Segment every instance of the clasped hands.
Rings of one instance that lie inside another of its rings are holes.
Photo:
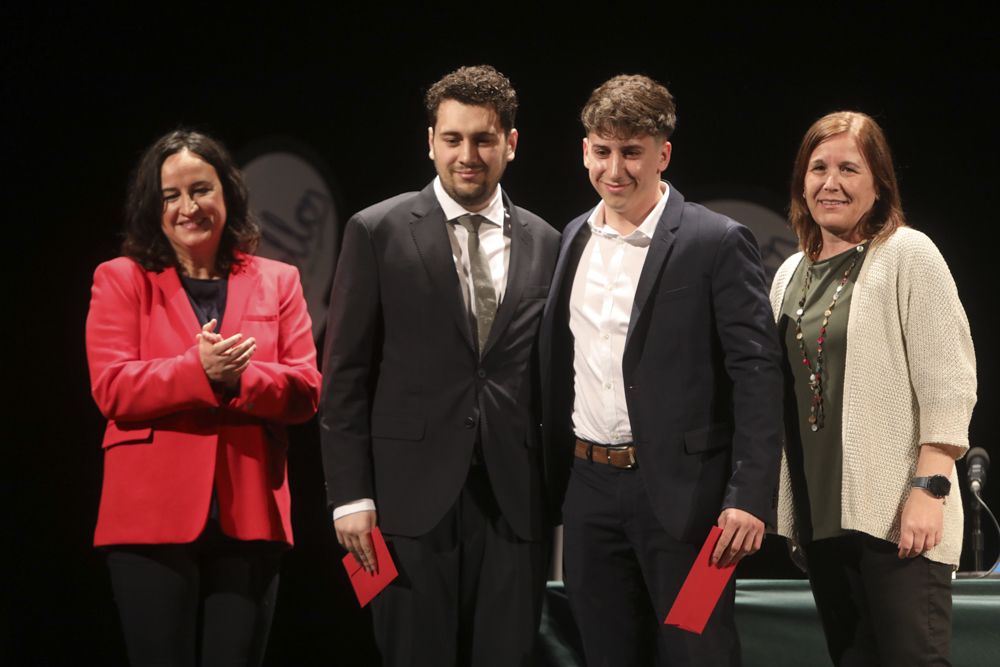
[[[226,339],[214,331],[218,320],[212,319],[204,325],[196,337],[201,363],[209,380],[225,385],[228,389],[235,389],[240,377],[249,365],[252,356],[256,349],[256,340],[252,337],[242,340],[243,336],[240,332]]]

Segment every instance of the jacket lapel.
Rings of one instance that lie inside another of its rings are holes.
[[[443,212],[435,197],[432,185],[428,185],[418,196],[411,212],[414,218],[410,223],[411,234],[419,256],[437,293],[446,301],[446,309],[450,311],[455,322],[471,349],[476,349],[472,332],[470,318],[461,290],[446,226],[447,222]]]
[[[534,261],[534,248],[531,232],[526,223],[521,220],[506,194],[502,193],[506,219],[509,223],[511,236],[510,255],[503,299],[499,307],[483,352],[484,358],[509,324],[521,298],[521,294],[530,269]]]
[[[180,339],[193,344],[195,336],[200,329],[200,325],[176,271],[174,267],[168,267],[162,271],[151,274],[151,280],[162,293],[167,316],[173,328]]]
[[[671,190],[665,207],[650,244],[637,285],[624,348],[628,349],[636,325],[654,288],[658,282],[664,264],[676,239],[675,233],[681,223],[684,202],[684,198],[678,190],[670,186]]]
[[[552,279],[542,318],[542,333],[539,346],[540,362],[540,372],[543,389],[548,392],[552,386],[553,367],[562,352],[571,354],[572,346],[565,337],[569,336],[569,301],[572,284],[583,251],[590,236],[590,229],[586,222],[591,211],[568,223],[562,235],[557,263]]]
[[[546,317],[559,301],[564,288],[563,284],[569,274],[574,274],[579,261],[580,253],[569,251],[575,241],[582,234],[589,239],[589,227],[586,222],[592,212],[592,210],[570,222],[564,230],[561,238],[560,249],[555,270],[551,282],[549,294],[545,308]]]
[[[222,320],[222,328],[221,335],[226,338],[240,332],[248,303],[256,287],[260,277],[257,265],[251,256],[241,255],[239,259],[243,262],[237,271],[231,271],[228,279],[226,305]]]

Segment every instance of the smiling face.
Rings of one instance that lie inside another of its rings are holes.
[[[175,252],[182,268],[191,276],[213,267],[225,224],[226,212],[223,189],[215,168],[196,154],[184,149],[167,157],[161,166],[162,220],[162,230]]]
[[[834,136],[818,145],[810,156],[804,181],[804,195],[810,214],[822,231],[824,238],[831,237],[850,242],[858,242],[856,227],[865,214],[872,209],[877,197],[873,176],[852,135],[846,132]]]
[[[604,201],[609,222],[618,217],[638,226],[661,197],[660,176],[669,163],[672,148],[670,142],[650,135],[627,138],[608,138],[591,131],[583,141],[583,160],[593,186]]]
[[[467,105],[448,98],[438,105],[435,127],[427,128],[430,154],[444,190],[458,203],[468,210],[474,212],[485,208],[496,192],[497,185],[509,161],[514,159],[518,135],[516,128],[504,133],[497,112],[490,106]]]

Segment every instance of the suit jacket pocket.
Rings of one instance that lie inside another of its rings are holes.
[[[102,445],[104,449],[123,444],[148,444],[152,442],[152,427],[147,424],[137,424],[126,422],[109,421],[107,425]]]
[[[547,298],[549,290],[548,286],[542,285],[544,286],[526,286],[522,288],[521,299],[542,299]]]
[[[425,427],[425,421],[423,417],[417,417],[401,415],[376,415],[372,415],[371,433],[372,437],[378,438],[417,441],[423,438]]]
[[[682,286],[657,292],[657,301],[661,302],[665,301],[669,301],[689,296],[697,293],[691,286]]]
[[[686,454],[698,454],[724,448],[730,447],[732,443],[733,431],[732,425],[725,423],[716,423],[706,427],[689,431],[684,433],[684,446]]]
[[[240,323],[239,330],[245,337],[254,337],[256,342],[255,358],[261,361],[278,361],[278,354],[279,316],[275,313],[257,312],[259,313],[245,313]]]

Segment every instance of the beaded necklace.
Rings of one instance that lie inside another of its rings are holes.
[[[837,304],[838,299],[864,250],[866,241],[855,247],[856,252],[849,265],[842,275],[832,297],[831,301],[824,312],[819,334],[816,339],[817,349],[814,363],[810,361],[806,348],[801,324],[812,276],[811,264],[806,267],[806,274],[803,284],[803,291],[796,310],[795,335],[802,357],[802,363],[810,373],[809,378],[809,386],[812,391],[808,421],[811,431],[816,432],[824,427],[824,408],[822,374],[824,357],[823,348],[829,320]]]

